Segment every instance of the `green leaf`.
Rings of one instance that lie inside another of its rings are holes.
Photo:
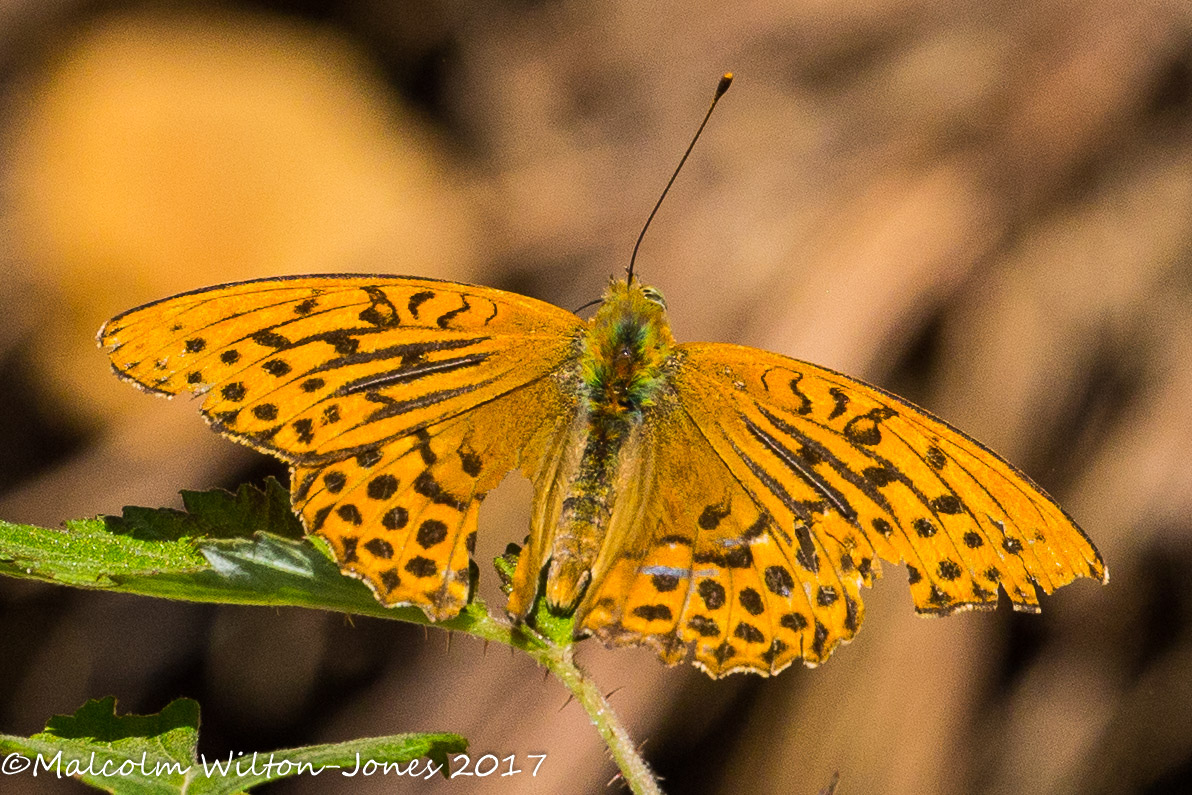
[[[300,531],[300,523],[290,510],[287,492],[271,479],[263,490],[243,485],[235,495],[221,490],[183,493],[188,510],[126,508],[122,516],[67,522],[65,528],[54,529],[0,522],[0,574],[66,585],[190,601],[277,606],[300,606],[431,625],[420,609],[407,607],[385,608],[362,582],[342,574],[322,539],[285,537]],[[482,601],[475,599],[455,618],[433,624],[441,629],[465,631],[488,640],[511,643],[533,654],[546,648],[535,635],[516,632],[507,623],[490,616]]]
[[[197,537],[212,539],[243,538],[260,531],[294,539],[302,539],[304,532],[301,523],[292,510],[288,491],[271,476],[266,481],[263,490],[243,483],[235,494],[220,489],[203,492],[181,491],[185,511],[131,507],[124,507],[122,517],[105,517],[108,530],[143,540],[160,540],[171,541]]]
[[[67,521],[65,528],[44,528],[0,521],[0,573],[18,577],[40,579],[74,586],[111,587],[115,577],[199,571],[209,565],[201,554],[187,542],[153,542],[110,533],[101,519]]]
[[[255,538],[206,541],[195,541],[195,547],[208,565],[207,569],[194,573],[123,577],[116,579],[113,589],[197,601],[269,605],[294,605],[396,618],[422,623],[428,622],[423,613],[415,608],[387,608],[377,602],[373,594],[361,581],[343,575],[335,564],[310,542],[291,540],[260,532]]]
[[[443,733],[405,734],[268,752],[230,752],[225,758],[209,760],[196,754],[200,706],[191,699],[176,699],[155,715],[116,715],[114,697],[88,701],[74,715],[52,717],[44,731],[28,738],[0,735],[0,751],[6,755],[4,772],[9,775],[75,777],[102,790],[121,795],[155,795],[169,793],[223,794],[241,792],[254,785],[300,774],[355,778],[346,774],[382,774],[388,764],[388,776],[400,774],[422,778],[447,769],[448,755],[466,751],[467,741],[458,735]]]
[[[289,496],[284,487],[270,477],[263,490],[244,484],[235,495],[222,490],[181,493],[187,511],[126,507],[121,516],[67,522],[64,528],[49,529],[0,521],[0,573],[73,585],[113,588],[122,578],[194,573],[210,567],[210,562],[192,541],[196,539],[225,539],[250,537],[254,532],[269,532],[286,538],[301,539],[303,527],[290,508]]]

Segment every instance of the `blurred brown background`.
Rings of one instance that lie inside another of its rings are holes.
[[[840,793],[1192,792],[1192,204],[1192,8],[1184,1],[1037,0],[978,3],[921,0],[689,3],[385,0],[123,3],[7,0],[0,18],[0,517],[49,525],[130,505],[177,505],[177,490],[230,486],[284,471],[205,430],[192,402],[152,400],[113,379],[92,335],[107,317],[136,304],[206,284],[283,273],[350,271],[407,273],[489,284],[574,308],[599,295],[609,275],[623,273],[635,237],[725,69],[738,76],[643,245],[638,272],[667,295],[677,337],[745,342],[871,379],[937,412],[1016,462],[1067,507],[1099,546],[1114,576],[1107,588],[1082,580],[1045,599],[1043,615],[967,614],[936,621],[916,618],[898,566],[868,596],[864,631],[820,669],[712,682],[693,669],[664,669],[646,652],[582,646],[580,653],[672,792],[817,792],[840,770]],[[116,695],[124,711],[153,712],[183,694],[203,704],[202,751],[214,755],[414,730],[458,730],[472,741],[473,755],[548,753],[538,777],[420,783],[354,779],[360,790],[602,792],[615,770],[581,709],[523,655],[388,622],[303,612],[181,604],[0,580],[0,731],[27,735],[90,697]],[[527,528],[529,485],[511,477],[481,512],[481,565]],[[64,791],[83,787],[21,777],[0,782],[5,791]],[[338,791],[326,776],[274,785],[276,793]]]

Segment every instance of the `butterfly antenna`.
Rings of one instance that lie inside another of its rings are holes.
[[[598,298],[590,301],[581,306],[573,311],[573,314],[578,314],[583,311],[583,310],[602,302],[604,298]]]
[[[719,100],[729,88],[733,79],[733,75],[730,71],[721,77],[710,106],[705,116],[675,170],[648,217],[634,246],[627,274],[627,284],[633,281],[634,265],[639,247],[650,224],[701,134]]]

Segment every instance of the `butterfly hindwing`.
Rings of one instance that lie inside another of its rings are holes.
[[[650,422],[655,428],[640,450],[652,477],[638,485],[648,493],[637,521],[626,522],[625,538],[609,540],[607,558],[598,561],[593,587],[580,610],[581,626],[609,644],[646,643],[668,663],[679,662],[691,650],[695,662],[715,677],[743,669],[775,674],[797,659],[813,665],[826,659],[837,644],[854,636],[863,616],[858,590],[865,577],[856,565],[843,570],[832,563],[844,559],[834,538],[811,536],[806,525],[786,523],[742,487],[673,394],[651,409]]]
[[[554,431],[557,413],[573,410],[553,379],[540,379],[463,414],[334,463],[294,468],[294,503],[309,530],[329,540],[344,570],[368,583],[383,604],[420,606],[435,620],[453,617],[469,601],[470,555],[474,550],[479,507],[484,497],[512,468],[540,466],[538,451],[545,447],[541,437]]]

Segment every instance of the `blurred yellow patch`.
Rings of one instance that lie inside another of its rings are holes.
[[[16,227],[18,278],[44,297],[51,312],[35,319],[37,360],[46,364],[42,376],[89,421],[130,401],[109,399],[114,389],[92,339],[100,323],[117,309],[208,283],[291,272],[338,271],[445,273],[463,267],[468,225],[444,179],[445,168],[415,116],[397,106],[369,65],[347,41],[306,26],[260,16],[114,16],[93,26],[53,63],[28,97],[28,113],[17,125],[12,195]]]

